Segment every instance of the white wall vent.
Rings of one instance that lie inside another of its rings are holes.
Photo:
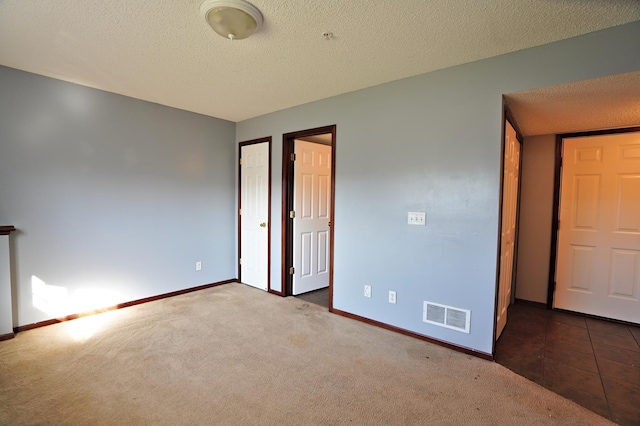
[[[432,324],[448,328],[467,333],[470,333],[470,319],[471,311],[431,302],[424,301],[423,314],[423,321]]]

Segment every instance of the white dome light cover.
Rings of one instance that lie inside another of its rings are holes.
[[[261,27],[263,23],[263,17],[260,11],[254,5],[242,0],[205,0],[200,7],[200,13],[215,32],[224,37],[233,40],[237,40],[247,38]]]

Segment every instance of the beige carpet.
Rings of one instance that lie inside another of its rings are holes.
[[[326,312],[324,308],[293,298],[282,298],[239,284],[231,284],[20,333],[12,340],[0,342],[0,425],[344,425],[594,425],[611,424],[605,419],[513,373],[499,365]]]

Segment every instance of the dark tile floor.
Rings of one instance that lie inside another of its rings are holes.
[[[496,362],[529,379],[621,425],[640,425],[640,327],[628,326],[597,319],[515,303],[509,308],[507,325],[497,343],[495,354]]]
[[[329,287],[322,289],[302,294],[296,297],[307,302],[322,306],[328,309],[329,303]]]

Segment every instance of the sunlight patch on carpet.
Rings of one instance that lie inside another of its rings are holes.
[[[69,322],[66,326],[70,336],[75,340],[85,340],[89,338],[102,328],[107,320],[107,316],[98,314],[117,304],[121,299],[118,293],[104,288],[108,286],[82,288],[70,293],[66,287],[47,284],[44,280],[34,275],[31,280],[32,284],[32,302],[34,307],[54,318],[62,318],[70,315],[81,314],[80,318]]]

